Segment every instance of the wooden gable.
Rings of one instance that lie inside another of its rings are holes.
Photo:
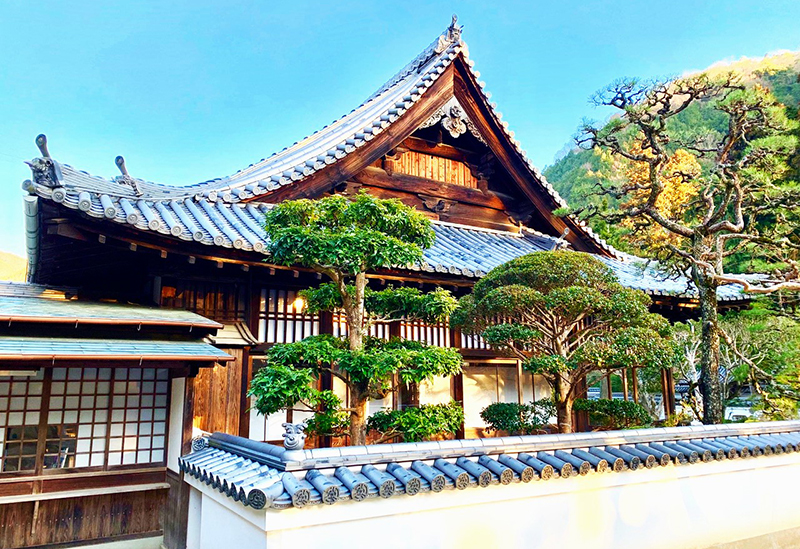
[[[555,217],[552,212],[560,205],[537,178],[488,105],[463,55],[459,53],[423,97],[386,131],[352,154],[299,182],[253,198],[254,201],[273,203],[295,198],[316,198],[331,193],[351,194],[363,190],[380,197],[395,197],[436,219],[479,227],[514,231],[522,225],[555,237],[567,233],[566,238],[576,250],[607,254],[574,220]]]

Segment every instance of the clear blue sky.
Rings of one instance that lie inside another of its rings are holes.
[[[21,181],[31,175],[23,161],[36,157],[35,135],[46,132],[54,158],[98,175],[116,176],[115,155],[123,154],[132,175],[167,184],[184,184],[226,175],[289,145],[351,110],[427,45],[449,24],[451,13],[458,13],[472,58],[504,116],[533,160],[543,169],[569,140],[582,117],[602,118],[586,100],[596,90],[619,76],[663,77],[705,67],[719,60],[762,55],[778,49],[800,50],[800,0],[657,1],[623,0],[433,2],[395,1],[260,2],[156,1],[71,1],[2,0],[0,10],[0,250],[23,254]]]

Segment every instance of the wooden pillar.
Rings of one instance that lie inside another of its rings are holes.
[[[522,381],[523,373],[522,365],[522,361],[518,359],[516,362],[516,370],[517,374],[516,379],[517,391],[518,401],[519,405],[524,403],[523,387]]]
[[[632,370],[632,391],[633,401],[638,404],[639,403],[638,386],[638,377],[637,368],[633,367]]]
[[[240,410],[238,431],[240,437],[249,438],[250,420],[249,401],[247,394],[252,377],[252,362],[250,354],[250,347],[244,347],[242,350],[242,367],[241,378],[240,401]]]
[[[676,414],[675,393],[674,377],[672,368],[665,369],[665,375],[667,383],[667,390],[668,400],[670,407],[670,414]]]
[[[662,400],[664,411],[666,417],[675,414],[674,391],[674,383],[672,380],[672,369],[662,369],[661,372],[662,394]]]
[[[460,373],[451,378],[451,398],[460,404],[463,410],[464,406],[463,376],[463,375]],[[462,424],[456,433],[456,438],[463,439],[465,436],[465,427],[463,422]]]

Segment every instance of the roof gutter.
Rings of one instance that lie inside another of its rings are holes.
[[[27,281],[32,282],[35,276],[39,257],[39,219],[38,215],[39,209],[38,196],[28,195],[24,197],[25,235],[26,249],[28,258],[27,269]]]

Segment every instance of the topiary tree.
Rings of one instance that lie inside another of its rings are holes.
[[[678,355],[670,334],[670,326],[664,318],[648,311],[650,300],[643,292],[621,287],[612,271],[599,260],[587,254],[562,250],[534,253],[514,259],[494,269],[474,286],[472,294],[462,298],[452,320],[465,331],[481,335],[490,346],[501,349],[522,360],[524,369],[543,376],[552,388],[560,433],[572,432],[572,410],[579,384],[590,372],[633,367],[671,367]]]
[[[310,425],[319,433],[348,429],[352,445],[366,444],[368,401],[384,399],[400,383],[418,383],[439,376],[455,375],[461,371],[462,359],[455,349],[428,346],[419,342],[396,339],[385,341],[368,335],[371,324],[407,318],[433,322],[444,320],[456,308],[457,302],[447,291],[440,289],[427,293],[411,288],[390,288],[375,292],[368,287],[367,271],[409,265],[421,261],[423,249],[433,244],[434,234],[426,217],[396,199],[384,200],[361,193],[351,199],[341,196],[332,196],[313,201],[304,199],[280,203],[267,213],[265,224],[272,261],[278,264],[303,266],[328,276],[332,282],[301,292],[309,312],[342,310],[347,320],[347,336],[343,338],[323,335],[309,337],[299,342],[275,345],[268,351],[266,365],[254,376],[249,393],[255,400],[254,406],[263,415],[294,407],[317,413]],[[344,407],[341,401],[332,391],[315,389],[318,379],[325,372],[343,381],[348,393],[348,406]],[[395,434],[400,434],[404,426],[409,433],[411,420],[383,422]],[[431,425],[433,414],[424,417],[427,433],[437,431]],[[453,431],[452,421],[440,421],[441,431]]]

